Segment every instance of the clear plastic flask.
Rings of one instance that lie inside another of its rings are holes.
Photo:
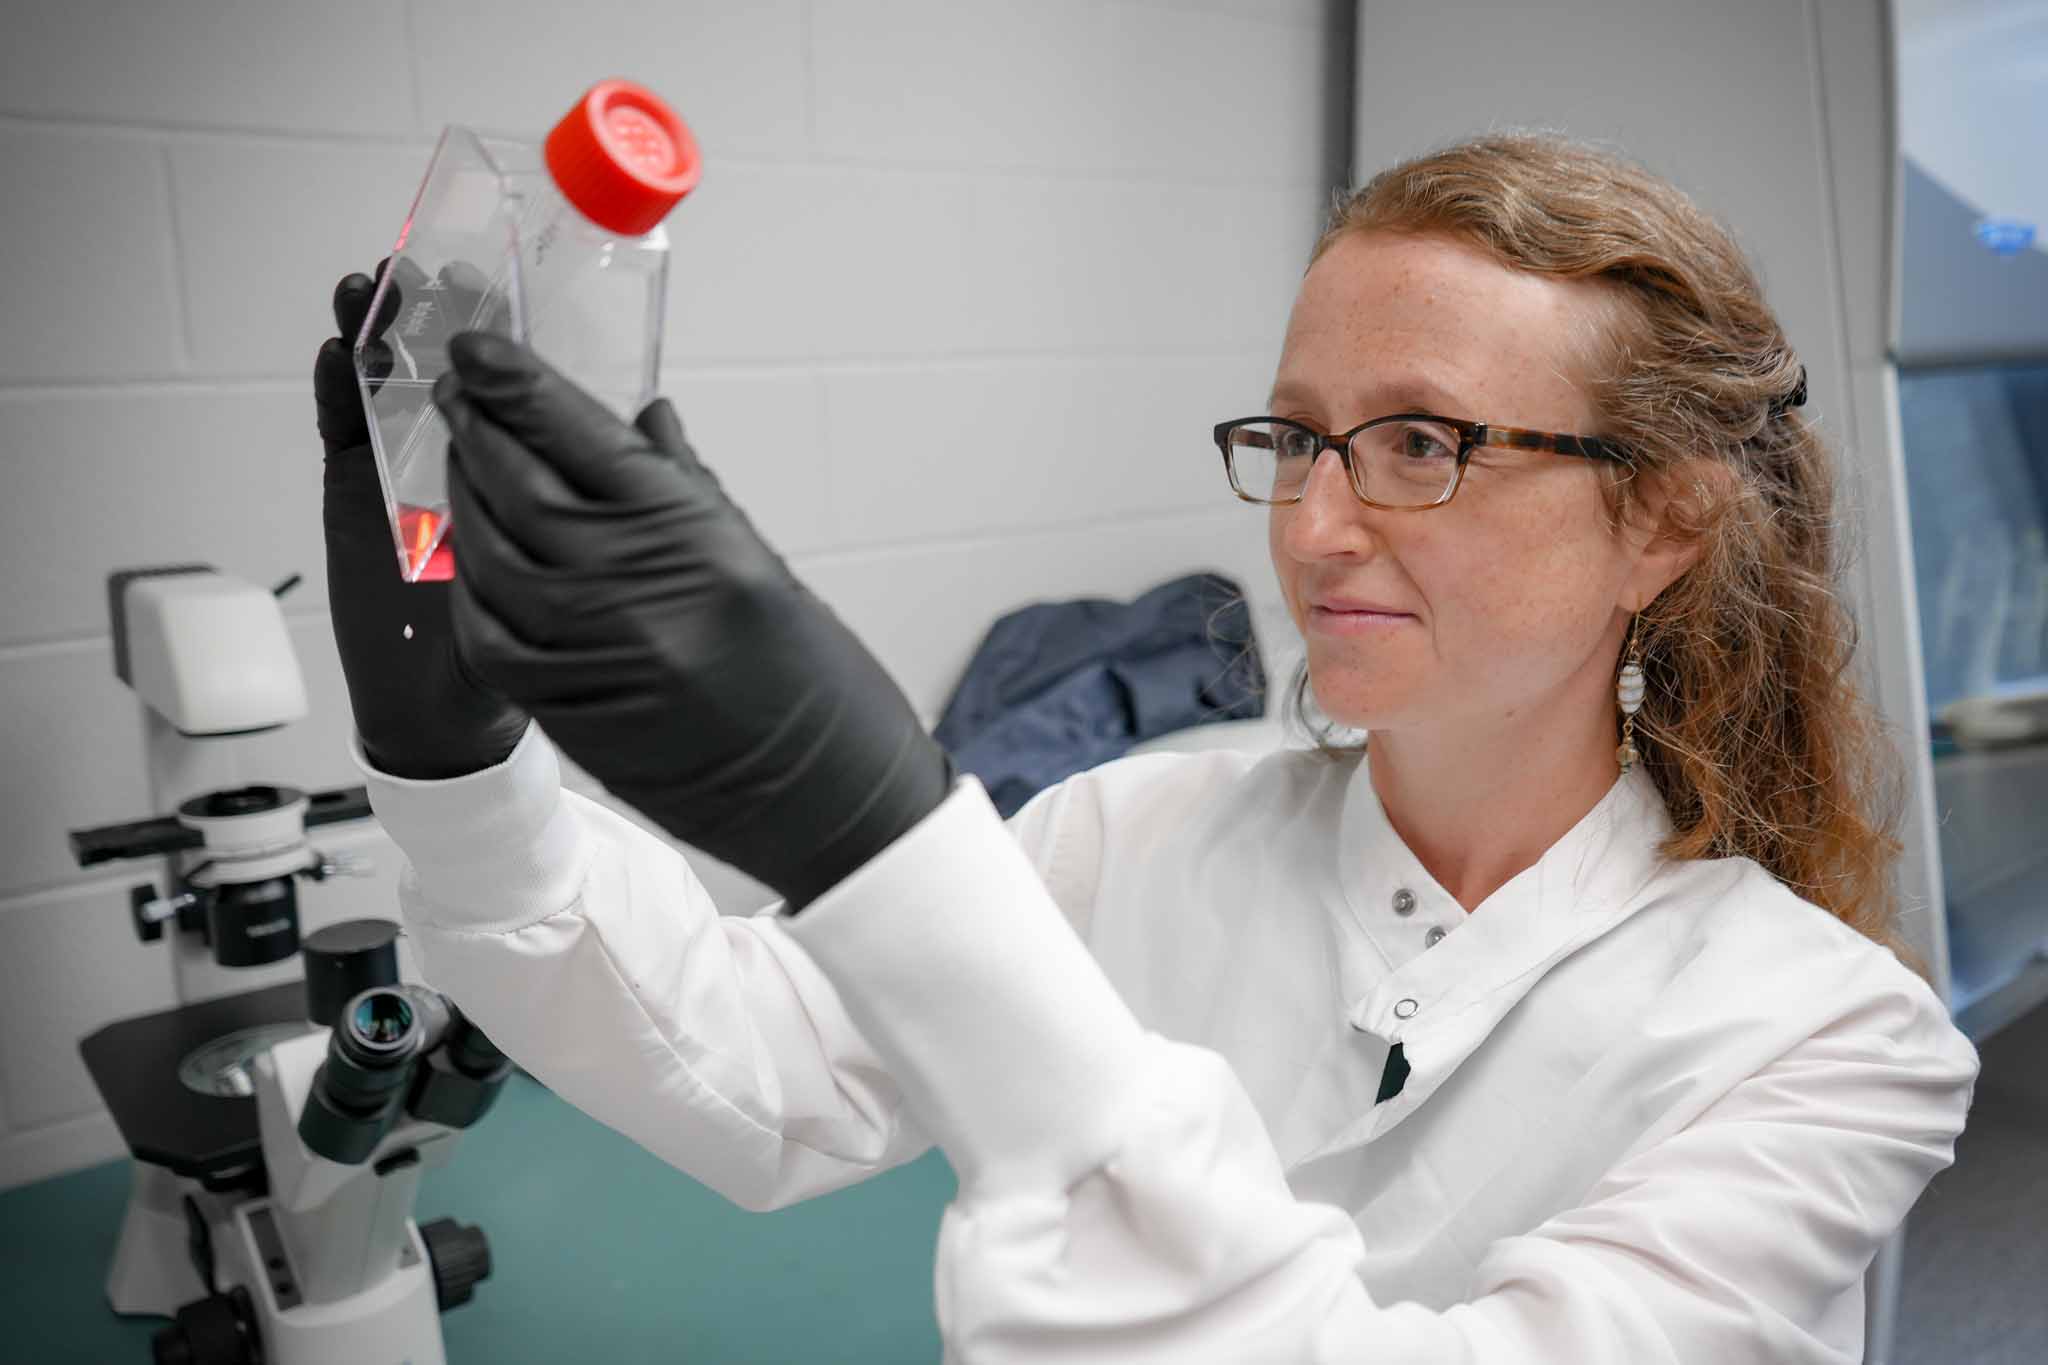
[[[661,221],[697,181],[700,157],[688,128],[656,95],[627,81],[610,80],[595,85],[539,144],[482,136],[457,125],[445,129],[382,275],[353,355],[402,574],[410,582],[448,578],[454,570],[448,547],[447,429],[431,399],[433,384],[448,367],[447,344],[465,329],[496,332],[530,344],[547,362],[630,418],[654,396],[658,378],[669,252]]]

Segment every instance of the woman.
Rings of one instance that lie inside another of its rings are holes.
[[[1318,247],[1292,315],[1268,413],[1217,428],[1233,490],[1268,507],[1277,581],[1308,645],[1306,686],[1331,720],[1369,732],[1369,750],[1152,756],[1110,764],[1045,792],[1004,828],[972,781],[956,782],[885,675],[755,536],[658,403],[628,429],[511,344],[471,337],[438,399],[452,426],[460,570],[450,598],[396,586],[339,343],[321,358],[333,609],[376,810],[409,855],[405,911],[428,974],[544,1083],[743,1205],[769,1208],[853,1181],[940,1144],[962,1178],[940,1236],[937,1314],[959,1360],[1850,1361],[1861,1358],[1863,1270],[1953,1148],[1975,1073],[1975,1054],[1891,945],[1878,728],[1849,683],[1849,619],[1835,594],[1829,459],[1802,415],[1804,376],[1734,246],[1669,184],[1557,139],[1493,136],[1394,168],[1353,196]],[[672,850],[606,810],[561,792],[553,752],[526,715],[621,797],[788,896],[755,919],[721,919]],[[337,296],[345,336],[367,301],[357,276]]]

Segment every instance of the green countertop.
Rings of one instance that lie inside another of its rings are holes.
[[[489,1117],[467,1133],[449,1166],[426,1174],[414,1213],[422,1223],[445,1215],[485,1229],[494,1267],[472,1301],[442,1317],[448,1359],[456,1365],[573,1361],[578,1365],[871,1362],[907,1365],[940,1359],[931,1301],[934,1247],[940,1214],[956,1188],[953,1173],[937,1152],[854,1187],[771,1214],[744,1212],[516,1072]],[[123,1159],[0,1194],[0,1359],[11,1365],[148,1363],[151,1337],[166,1319],[119,1317],[106,1304],[104,1281],[129,1190],[129,1163]]]

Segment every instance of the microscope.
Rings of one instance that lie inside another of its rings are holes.
[[[343,921],[301,938],[297,884],[365,872],[361,862],[313,850],[307,829],[370,816],[362,787],[315,792],[245,780],[233,739],[274,729],[306,714],[305,688],[277,600],[297,579],[268,590],[197,563],[118,571],[108,579],[116,671],[143,703],[152,797],[173,815],[71,832],[80,865],[156,856],[170,859],[167,889],[142,883],[129,894],[134,926],[144,942],[169,941],[180,1006],[104,1026],[79,1044],[87,1068],[134,1158],[134,1181],[107,1284],[115,1311],[173,1318],[152,1342],[158,1365],[444,1365],[439,1313],[468,1301],[491,1267],[483,1232],[446,1218],[420,1226],[410,1216],[422,1173],[447,1163],[462,1132],[489,1112],[512,1064],[445,996],[399,979],[398,924],[377,918]]]

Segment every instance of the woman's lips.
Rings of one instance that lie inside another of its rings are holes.
[[[1345,609],[1311,604],[1308,623],[1310,630],[1323,633],[1347,635],[1374,634],[1398,628],[1415,620],[1411,614],[1369,609]]]

